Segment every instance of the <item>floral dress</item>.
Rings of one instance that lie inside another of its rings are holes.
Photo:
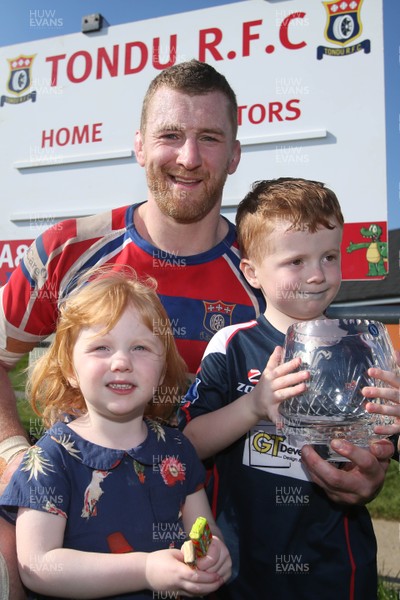
[[[190,441],[180,431],[146,419],[148,434],[144,442],[135,448],[126,451],[103,448],[84,439],[71,430],[66,423],[57,423],[32,447],[26,453],[21,464],[0,500],[0,505],[9,517],[16,516],[18,507],[26,507],[55,514],[67,520],[63,546],[87,552],[118,553],[134,551],[149,552],[173,547],[180,548],[186,537],[181,518],[181,510],[187,496],[204,487],[205,471]],[[111,597],[125,599],[154,598],[153,591],[145,591]],[[50,598],[32,594],[32,598]]]

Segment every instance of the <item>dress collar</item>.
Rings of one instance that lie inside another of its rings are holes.
[[[136,447],[128,450],[106,448],[84,439],[71,429],[66,423],[60,422],[55,424],[48,430],[46,435],[50,437],[53,441],[59,444],[74,458],[83,464],[91,468],[98,470],[110,470],[116,467],[121,461],[126,454],[134,460],[144,465],[158,465],[164,457],[161,449],[166,441],[166,429],[161,425],[155,421],[149,419],[145,419],[145,423],[147,427],[147,435],[144,441]]]

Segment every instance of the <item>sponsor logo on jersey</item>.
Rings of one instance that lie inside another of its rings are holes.
[[[261,373],[258,369],[250,369],[248,372],[248,380],[252,383],[258,383]]]
[[[250,467],[260,470],[266,473],[276,474],[304,481],[309,481],[309,476],[301,462],[301,449],[290,445],[285,436],[280,434],[273,423],[266,421],[260,421],[258,424],[251,428],[246,437],[243,455],[243,464]]]

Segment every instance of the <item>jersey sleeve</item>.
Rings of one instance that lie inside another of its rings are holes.
[[[228,404],[230,397],[230,393],[226,354],[226,330],[231,328],[227,328],[217,332],[208,345],[202,360],[195,380],[182,400],[178,416],[179,422],[179,426],[182,430],[189,421],[196,417],[219,409]]]
[[[76,220],[70,220],[58,224],[60,229],[49,229],[37,238],[28,249],[18,266],[0,292],[0,361],[7,367],[11,367],[18,361],[20,357],[27,353],[41,341],[53,332],[57,317],[57,308],[60,291],[59,271],[57,267],[63,259],[63,252],[69,240],[76,238]]]
[[[67,293],[80,273],[95,265],[105,263],[115,252],[115,247],[122,244],[125,228],[121,221],[126,212],[126,207],[112,211],[60,222],[48,229],[34,240],[8,281],[0,290],[0,363],[7,368],[13,367],[22,356],[30,351],[54,331],[58,315],[58,306],[60,298]],[[113,215],[120,218],[116,223],[113,219]]]

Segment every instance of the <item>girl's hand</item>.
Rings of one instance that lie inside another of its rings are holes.
[[[148,554],[146,560],[145,576],[148,588],[156,592],[171,592],[189,597],[204,596],[213,592],[219,588],[222,584],[223,580],[219,573],[206,570],[197,569],[193,569],[183,562],[183,553],[179,550],[172,549],[153,552]]]
[[[211,573],[217,573],[224,582],[228,580],[231,574],[232,562],[229,552],[225,544],[218,537],[214,536],[213,537],[206,556],[197,561],[197,566],[199,570],[205,571]]]

